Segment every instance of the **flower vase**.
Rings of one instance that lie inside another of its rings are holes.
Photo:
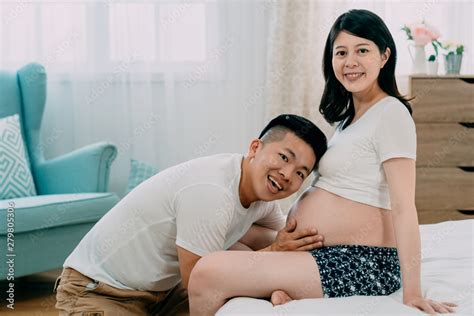
[[[409,53],[413,63],[412,66],[412,73],[415,74],[426,74],[426,57],[425,50],[424,46],[416,45],[409,45],[408,48]],[[409,48],[413,46],[415,50],[414,54],[413,54],[411,49]]]
[[[437,75],[438,73],[438,61],[436,61],[430,62],[430,60],[427,64],[427,74],[432,75]]]
[[[445,66],[446,74],[459,74],[460,72],[462,61],[462,54],[447,54],[449,55],[445,55]]]

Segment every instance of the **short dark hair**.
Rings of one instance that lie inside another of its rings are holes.
[[[391,52],[389,59],[380,71],[378,79],[378,83],[381,89],[387,94],[396,98],[412,113],[412,110],[408,99],[401,95],[396,84],[395,73],[397,54],[395,43],[391,34],[388,28],[381,18],[371,11],[360,9],[354,9],[340,15],[333,25],[327,38],[324,50],[322,66],[325,80],[325,87],[321,100],[319,110],[328,123],[344,123],[343,129],[349,125],[354,117],[355,111],[352,96],[337,79],[334,73],[332,63],[333,47],[336,38],[341,31],[344,31],[355,36],[367,39],[374,42],[377,46],[380,52],[384,53],[388,47]]]
[[[316,158],[315,164],[312,169],[316,168],[319,161],[327,149],[327,139],[323,132],[312,122],[304,117],[292,114],[282,114],[271,120],[261,132],[259,136],[260,140],[273,130],[281,129],[282,128],[293,133],[308,144],[312,148]]]

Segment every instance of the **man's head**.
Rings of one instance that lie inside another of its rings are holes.
[[[327,141],[325,135],[310,121],[300,116],[288,114],[283,114],[270,121],[262,131],[258,139],[252,140],[246,159],[247,165],[244,171],[241,192],[241,199],[244,205],[259,200],[270,201],[285,198],[296,192],[317,164],[327,148]]]

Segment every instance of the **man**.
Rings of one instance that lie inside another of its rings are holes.
[[[186,290],[193,267],[202,256],[214,251],[247,249],[263,251],[308,250],[322,245],[322,236],[317,235],[316,230],[308,230],[298,235],[292,232],[297,225],[293,220],[285,227],[285,218],[275,201],[287,197],[296,192],[317,164],[327,147],[326,137],[316,126],[307,119],[294,115],[281,115],[269,122],[258,139],[252,140],[247,155],[235,154],[223,154],[195,159],[165,170],[144,182],[126,196],[95,225],[66,260],[63,272],[57,282],[57,307],[62,315],[118,315],[175,314],[179,311],[186,311],[188,307]]]

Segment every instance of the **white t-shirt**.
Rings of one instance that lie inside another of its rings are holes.
[[[260,201],[253,203],[246,210],[240,203],[239,194],[242,154],[221,154],[192,160],[165,170],[154,176],[141,184],[126,196],[99,221],[86,235],[65,262],[63,266],[72,268],[91,278],[121,289],[132,289],[152,291],[164,291],[172,288],[181,281],[176,245],[200,256],[216,251],[227,249],[241,238],[254,222],[279,231],[285,224],[285,218],[276,202],[266,202]]]
[[[318,175],[312,185],[350,200],[385,209],[391,209],[389,191],[382,163],[390,158],[401,157],[416,159],[416,132],[414,122],[406,107],[395,97],[387,96],[372,106],[355,122],[344,129],[338,127],[328,144],[328,149],[319,162]]]

